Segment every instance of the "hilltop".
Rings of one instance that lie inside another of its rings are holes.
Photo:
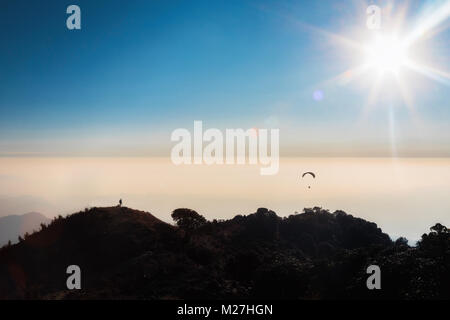
[[[448,298],[450,285],[450,233],[444,226],[435,225],[429,234],[423,235],[418,247],[409,247],[405,239],[401,238],[394,242],[375,223],[351,216],[342,211],[331,213],[320,208],[306,209],[301,213],[282,218],[272,211],[262,208],[251,214],[222,221],[208,221],[191,209],[176,209],[173,216],[178,225],[173,226],[158,219],[150,213],[123,207],[87,209],[64,218],[60,216],[16,245],[4,247],[0,252],[0,298],[39,299],[187,299],[196,298],[219,299],[235,298],[242,299],[252,298],[307,299]],[[371,264],[381,265],[383,283],[382,290],[370,291],[366,289],[366,267]],[[66,290],[66,267],[73,264],[79,265],[82,271],[82,290]]]

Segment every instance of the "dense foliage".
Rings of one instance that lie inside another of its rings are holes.
[[[405,238],[400,238],[394,242],[374,224],[339,211],[332,213],[320,208],[305,209],[303,213],[281,218],[272,211],[262,208],[247,216],[239,215],[230,220],[209,222],[201,215],[191,209],[176,209],[172,215],[178,226],[166,224],[148,213],[125,208],[95,208],[63,218],[59,216],[38,232],[28,235],[17,244],[5,246],[0,252],[0,298],[57,299],[128,298],[137,299],[214,298],[332,299],[450,299],[450,230],[437,223],[428,234],[424,234],[416,247],[409,247]],[[66,290],[66,267],[72,264],[79,265],[82,271],[82,290]],[[368,290],[366,286],[366,268],[372,264],[380,265],[382,290]]]

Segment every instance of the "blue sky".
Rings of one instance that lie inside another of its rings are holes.
[[[347,69],[357,62],[352,55],[312,28],[349,36],[348,30],[359,30],[358,34],[366,35],[364,4],[348,1],[215,1],[39,1],[3,0],[0,5],[0,37],[3,41],[0,56],[0,154],[29,153],[55,154],[68,152],[93,155],[113,149],[130,155],[143,153],[163,155],[170,146],[170,132],[179,127],[192,127],[193,120],[203,120],[207,127],[244,128],[270,126],[280,127],[283,153],[300,155],[322,150],[317,154],[326,154],[331,146],[337,146],[347,154],[383,153],[390,144],[389,115],[395,114],[396,143],[405,153],[424,156],[450,155],[450,118],[448,86],[415,74],[406,74],[416,95],[414,99],[415,109],[424,126],[421,131],[413,125],[410,111],[397,96],[388,101],[382,92],[378,104],[394,106],[389,114],[386,107],[373,106],[364,126],[357,126],[369,89],[353,83],[343,86],[324,82]],[[448,55],[449,33],[448,28],[423,44],[436,65],[448,72],[450,68]],[[70,31],[65,27],[66,9],[69,4],[79,4],[82,14],[82,30]],[[428,6],[442,1],[410,2],[407,23],[412,25]],[[316,102],[312,97],[315,90],[323,91],[324,99]],[[405,2],[397,1],[394,11]]]

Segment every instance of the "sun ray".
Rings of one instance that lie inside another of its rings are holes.
[[[300,28],[300,29],[307,30],[313,33],[315,33],[323,36],[334,41],[335,42],[353,49],[360,50],[364,50],[363,46],[359,42],[352,39],[336,33],[330,32],[302,21],[294,17],[290,14],[287,14],[278,12],[277,15],[286,21]],[[263,10],[267,10],[267,8],[260,8]]]
[[[403,101],[408,109],[414,126],[419,130],[423,130],[424,128],[423,124],[415,107],[413,102],[414,100],[413,94],[411,92],[404,82],[403,82],[398,74],[396,74],[395,77],[396,83]]]
[[[338,34],[321,29],[311,25],[300,22],[296,22],[300,25],[312,31],[325,37],[330,39],[336,43],[343,45],[352,49],[362,51],[364,50],[364,46],[360,43],[349,38]]]
[[[406,63],[406,66],[412,70],[429,78],[436,81],[441,83],[447,86],[450,86],[450,73],[443,71],[437,69],[414,61],[409,61],[409,59]]]
[[[423,16],[417,25],[410,34],[406,37],[404,41],[404,45],[409,46],[424,36],[438,26],[447,19],[450,15],[450,1],[445,1],[445,3],[440,6],[437,6],[433,8],[428,8],[427,12]]]
[[[398,155],[397,150],[395,134],[395,116],[394,109],[392,105],[392,103],[390,103],[389,110],[389,134],[391,150],[391,157],[396,159]]]
[[[366,120],[370,110],[371,110],[377,99],[381,85],[381,81],[383,76],[380,72],[379,74],[377,74],[376,78],[371,87],[368,97],[362,110],[361,117],[361,121],[365,121]]]
[[[349,68],[346,70],[337,75],[330,78],[320,83],[321,86],[328,85],[338,84],[341,85],[346,85],[361,76],[364,75],[367,70],[369,66],[367,64],[363,64],[358,66]]]

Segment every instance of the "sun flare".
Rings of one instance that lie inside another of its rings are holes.
[[[411,89],[412,85],[417,88],[418,82],[425,80],[415,76],[420,76],[450,87],[450,72],[445,69],[446,65],[442,59],[433,59],[435,50],[432,40],[449,27],[450,9],[450,1],[438,2],[431,2],[424,6],[425,10],[413,19],[407,19],[408,5],[394,7],[392,1],[388,1],[383,9],[385,13],[382,28],[375,30],[361,30],[361,26],[355,27],[352,32],[348,31],[351,36],[331,32],[318,28],[310,28],[315,32],[328,38],[330,42],[338,44],[347,53],[345,57],[353,57],[355,62],[342,71],[323,82],[324,84],[341,85],[356,84],[356,87],[367,91],[367,98],[364,104],[362,113],[364,118],[368,110],[377,105],[384,106],[389,105],[384,98],[388,97],[393,101],[402,101],[402,105],[407,106],[416,118],[415,100],[418,93]]]
[[[402,67],[408,64],[408,48],[397,38],[393,36],[383,36],[379,35],[374,40],[374,41],[365,47],[366,61],[367,67],[371,68],[380,73],[391,72],[398,73],[401,68]]]

